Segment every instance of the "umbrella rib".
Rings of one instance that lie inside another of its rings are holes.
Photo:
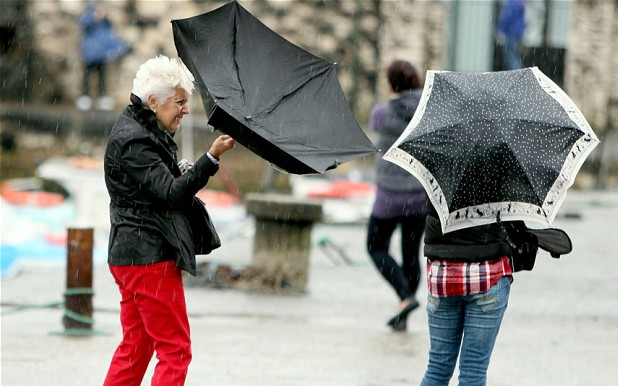
[[[234,20],[233,27],[234,40],[232,44],[232,48],[233,52],[232,54],[234,66],[234,74],[236,74],[237,81],[240,88],[240,92],[242,96],[242,101],[243,107],[247,105],[245,98],[245,88],[241,79],[239,70],[239,66],[237,58],[237,42],[239,38],[239,33],[237,25],[238,20]],[[239,16],[235,13],[233,18],[237,19]]]
[[[587,126],[587,120],[580,118],[581,113],[577,114],[578,110],[574,104],[562,90],[560,92],[556,89],[547,90],[548,86],[539,85],[550,98],[560,105],[563,110],[565,115],[569,117],[573,124],[572,126],[561,126],[564,128],[574,129],[579,131],[583,131],[580,127]],[[530,73],[525,71],[520,73],[516,80],[511,83],[506,94],[509,95],[520,83],[525,84],[525,77],[530,76]],[[540,125],[546,125],[547,122],[540,119],[536,120],[528,119],[524,120],[520,119],[519,122],[525,122]],[[546,78],[546,76],[539,72],[538,77]],[[548,77],[544,82],[552,82]],[[571,112],[568,110],[575,110],[575,112]]]
[[[523,155],[519,153],[516,149],[513,149],[508,141],[504,140],[503,142],[506,144],[509,150],[514,156],[515,160],[516,160],[520,170],[526,170],[526,166],[522,159]],[[523,173],[523,174],[529,185],[534,188],[534,193],[536,197],[537,201],[541,203],[538,207],[542,207],[543,200],[539,196],[536,188],[536,184],[531,179],[528,173]],[[501,130],[500,132],[504,139],[504,131]]]

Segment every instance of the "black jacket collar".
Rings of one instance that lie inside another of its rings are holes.
[[[135,120],[150,131],[154,133],[155,136],[171,147],[175,151],[178,149],[176,144],[173,140],[174,133],[167,132],[159,128],[154,112],[145,108],[140,97],[132,93],[130,94],[130,100],[133,104],[128,106],[128,110]]]

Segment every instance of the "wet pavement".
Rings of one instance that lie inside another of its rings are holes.
[[[405,333],[394,333],[385,325],[398,303],[394,293],[370,263],[364,248],[365,228],[361,225],[336,225],[320,224],[313,228],[310,277],[307,293],[301,296],[260,294],[239,290],[187,286],[186,293],[192,331],[194,359],[190,367],[186,385],[275,386],[282,385],[382,386],[419,384],[427,363],[428,341],[427,321],[423,307],[412,313]],[[566,230],[573,242],[573,252],[557,260],[540,251],[534,271],[516,274],[507,311],[489,369],[489,386],[545,386],[618,385],[618,201],[618,191],[574,192],[570,192],[553,226]],[[40,266],[24,268],[14,276],[2,278],[1,355],[1,384],[5,386],[39,385],[85,386],[102,384],[111,356],[120,338],[118,292],[105,265],[96,265],[94,272],[94,334],[81,337],[63,334],[61,305],[66,281],[65,268]],[[199,260],[241,266],[251,262],[252,234],[246,230],[224,240],[224,247]],[[346,264],[317,245],[325,237],[342,248],[354,264]],[[423,280],[417,297],[425,305],[427,292]],[[142,384],[148,386],[154,360]]]

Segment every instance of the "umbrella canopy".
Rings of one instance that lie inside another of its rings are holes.
[[[321,173],[342,163],[377,150],[355,120],[338,81],[334,64],[321,59],[294,45],[268,28],[236,2],[233,1],[208,13],[185,19],[172,21],[174,40],[179,56],[196,78],[210,125],[233,137],[240,143],[278,168],[290,173],[299,174]]]
[[[584,161],[599,141],[581,112],[564,92],[536,67],[519,70],[478,73],[465,73],[428,71],[425,86],[418,109],[405,131],[383,157],[406,169],[422,182],[439,216],[444,232],[495,222],[499,213],[502,220],[528,220],[545,225],[550,225]]]

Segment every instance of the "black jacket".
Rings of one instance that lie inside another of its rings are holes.
[[[432,205],[429,205],[425,228],[424,249],[424,254],[430,259],[436,259],[458,261],[474,262],[492,260],[505,256],[511,256],[512,252],[509,244],[505,241],[506,237],[506,232],[502,226],[496,223],[457,230],[443,234],[441,228],[440,222],[436,212]]]
[[[186,212],[191,206],[194,196],[218,170],[218,166],[205,153],[184,176],[177,165],[176,152],[178,148],[171,136],[158,127],[155,116],[150,110],[144,109],[138,96],[131,95],[132,104],[125,108],[111,131],[104,158],[105,180],[111,201],[110,206],[111,228],[107,261],[111,265],[140,265],[175,260],[178,267],[194,275],[196,267],[195,250],[192,231]]]

